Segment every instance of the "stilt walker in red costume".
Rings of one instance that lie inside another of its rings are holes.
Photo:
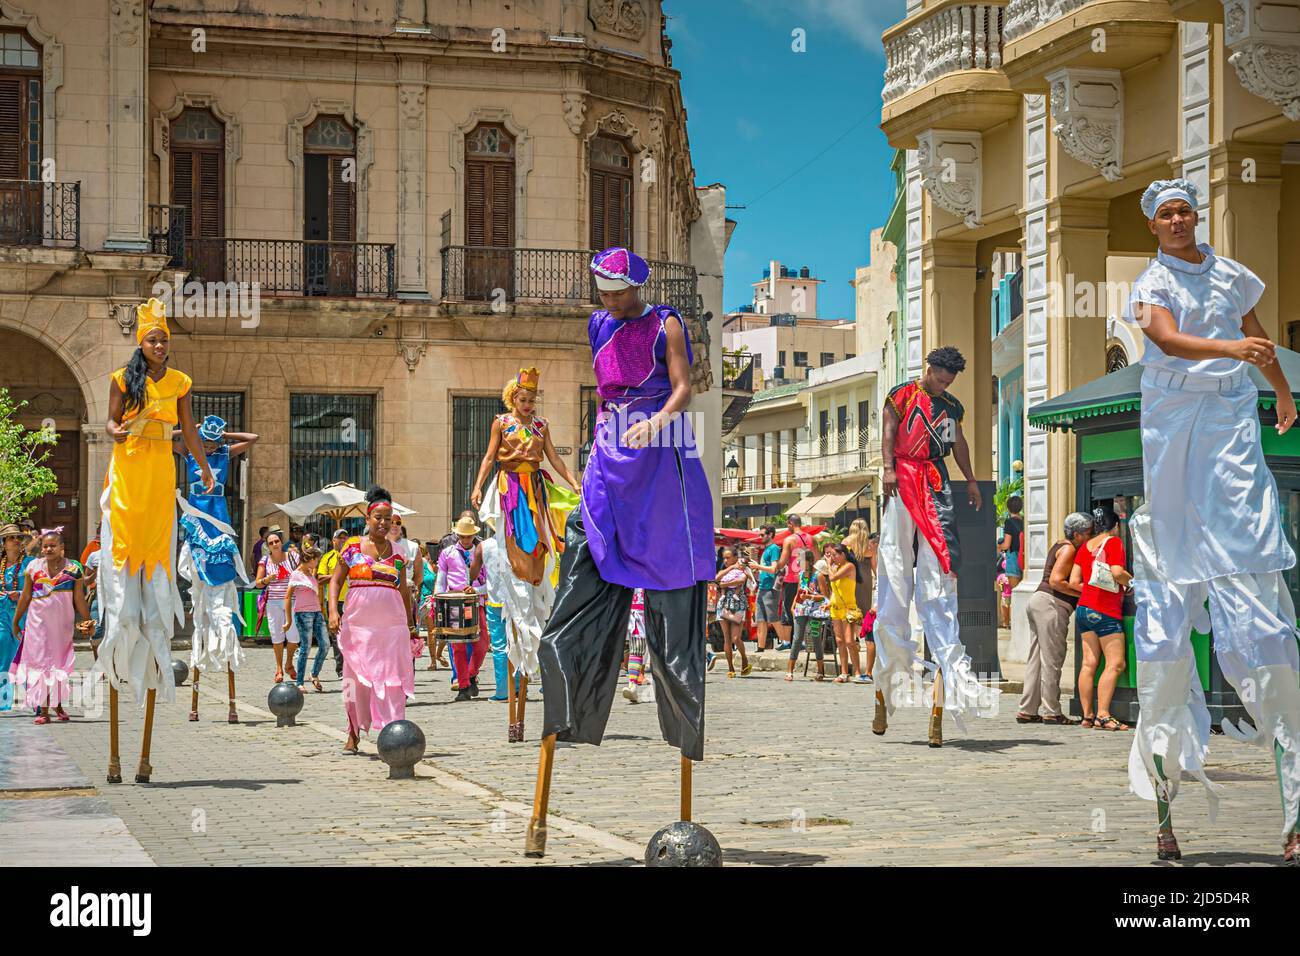
[[[944,346],[928,354],[926,370],[918,380],[897,385],[888,395],[882,422],[883,490],[888,502],[882,516],[878,561],[878,594],[875,630],[877,655],[873,676],[877,687],[873,733],[884,735],[889,714],[913,696],[913,676],[918,657],[910,628],[910,606],[915,599],[918,617],[937,670],[929,732],[930,747],[942,746],[942,717],[945,704],[961,726],[960,715],[967,710],[990,716],[997,692],[981,686],[970,671],[970,659],[960,641],[956,576],[960,561],[952,492],[944,459],[951,451],[967,482],[966,492],[970,505],[978,510],[982,505],[961,423],[965,411],[959,401],[946,391],[967,363],[956,349]]]

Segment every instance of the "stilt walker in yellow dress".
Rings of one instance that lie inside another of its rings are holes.
[[[191,414],[191,377],[167,365],[170,335],[162,302],[152,299],[137,308],[137,349],[128,364],[111,375],[106,433],[115,442],[101,501],[101,547],[104,554],[98,574],[99,601],[105,630],[95,668],[108,674],[110,702],[110,751],[107,782],[122,782],[118,745],[118,687],[125,681],[146,711],[137,783],[150,782],[149,754],[154,708],[159,691],[166,702],[176,699],[171,666],[171,641],[176,621],[183,621],[183,607],[175,579],[177,490],[172,445],[173,427],[179,425],[184,442],[197,463],[201,484],[209,494],[215,483]]]
[[[489,443],[471,492],[471,505],[478,510],[481,522],[490,523],[497,533],[494,547],[500,549],[488,570],[490,590],[501,598],[501,626],[506,630],[508,665],[508,742],[523,742],[528,681],[540,680],[537,648],[554,600],[558,559],[562,553],[567,515],[578,505],[577,480],[555,450],[547,420],[535,414],[540,375],[537,367],[522,369],[503,389],[502,400],[510,411],[494,418]],[[542,466],[544,458],[575,492],[569,492],[555,485]],[[485,497],[481,490],[494,463],[499,467]]]

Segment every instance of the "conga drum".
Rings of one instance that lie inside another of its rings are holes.
[[[448,643],[475,643],[480,637],[480,616],[482,611],[479,605],[479,595],[475,593],[453,592],[434,594],[434,635]]]

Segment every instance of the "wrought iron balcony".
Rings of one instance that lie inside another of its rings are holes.
[[[795,464],[795,475],[798,480],[803,481],[833,478],[839,476],[850,476],[868,471],[881,456],[881,445],[879,440],[861,442],[853,447],[842,447],[832,438],[799,446]]]
[[[193,279],[205,282],[225,281],[250,284],[257,282],[262,293],[283,295],[391,298],[395,296],[395,244],[300,240],[191,237],[183,240],[183,263]],[[172,252],[175,247],[169,246],[162,251]]]
[[[735,494],[750,493],[774,490],[798,490],[798,481],[793,473],[773,473],[765,475],[726,477],[722,479],[721,490],[722,494]]]
[[[185,239],[187,206],[150,204],[149,209],[149,238],[151,251],[156,254],[165,254],[169,256],[168,268],[185,268]]]
[[[67,183],[0,179],[0,245],[80,247],[80,182]]]
[[[481,304],[484,310],[495,311],[512,304],[529,304],[580,307],[599,305],[599,299],[588,269],[593,251],[578,250],[455,245],[448,245],[441,248],[442,270],[442,301],[450,303]],[[652,275],[641,293],[645,301],[674,306],[685,319],[698,319],[699,307],[696,270],[689,265],[648,259]]]
[[[751,393],[755,391],[756,377],[761,381],[761,355],[744,352],[723,351],[723,388]]]

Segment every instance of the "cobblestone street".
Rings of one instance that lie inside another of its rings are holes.
[[[615,700],[605,745],[557,747],[548,857],[529,861],[521,854],[535,777],[543,705],[532,693],[525,746],[505,742],[506,705],[491,702],[491,661],[485,665],[482,697],[471,703],[452,704],[447,671],[418,671],[417,698],[407,711],[428,737],[428,750],[415,781],[391,781],[378,758],[341,754],[346,723],[332,661],[325,667],[323,694],[308,691],[298,727],[278,729],[265,707],[274,667],[268,648],[251,649],[239,677],[240,725],[226,724],[225,679],[203,680],[199,723],[187,722],[190,686],[178,689],[177,703],[158,707],[152,751],[153,783],[134,785],[142,713],[123,696],[122,785],[106,785],[107,708],[97,717],[35,727],[27,711],[0,714],[0,739],[12,758],[0,761],[0,838],[46,861],[110,864],[151,860],[159,865],[360,864],[628,865],[639,861],[646,839],[677,816],[677,754],[660,741],[654,705]],[[1127,793],[1126,766],[1132,735],[1014,723],[1014,700],[1004,696],[1001,716],[971,723],[965,736],[946,721],[947,744],[939,751],[925,746],[925,709],[899,712],[883,739],[870,734],[871,688],[784,680],[772,670],[729,681],[721,664],[709,675],[707,759],[695,768],[694,818],[717,835],[729,864],[1026,865],[1145,865],[1154,860],[1153,807]],[[1176,812],[1185,865],[1273,863],[1279,858],[1276,784],[1268,755],[1217,735],[1209,775],[1227,786],[1218,823],[1209,823],[1201,786],[1185,781]],[[35,820],[43,823],[17,845],[7,836]],[[86,845],[88,832],[112,836]]]

